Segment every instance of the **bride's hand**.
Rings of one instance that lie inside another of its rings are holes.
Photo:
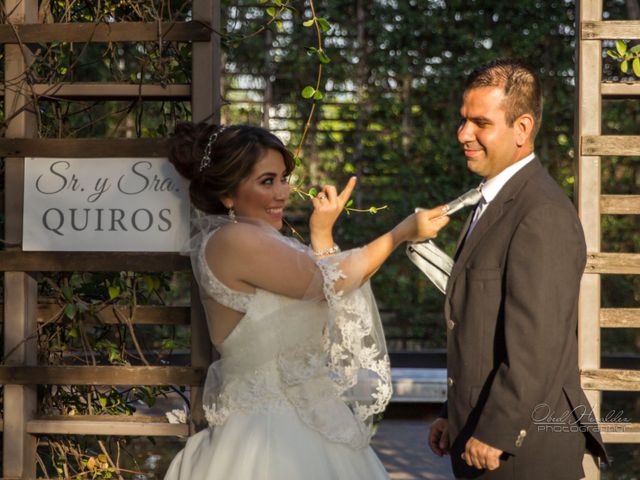
[[[416,242],[436,238],[439,232],[449,221],[449,216],[445,215],[446,211],[446,206],[441,206],[428,210],[422,210],[411,215],[404,221],[408,223],[407,236],[407,241]]]
[[[349,199],[356,185],[356,176],[350,178],[347,184],[340,194],[338,194],[335,186],[329,185],[323,187],[316,197],[312,198],[312,202],[314,210],[310,218],[310,227],[311,233],[317,235],[330,234],[336,221]]]

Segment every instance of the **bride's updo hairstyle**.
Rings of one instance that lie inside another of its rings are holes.
[[[223,127],[202,122],[197,124],[189,123],[181,123],[177,125],[171,144],[169,159],[179,173],[190,181],[189,191],[192,204],[198,209],[209,214],[224,214],[228,211],[219,199],[233,194],[241,183],[249,176],[254,166],[266,153],[269,148],[282,153],[287,175],[294,169],[295,164],[293,156],[286,148],[279,138],[263,128],[246,125],[232,125]],[[215,141],[211,144],[209,165],[203,166],[205,150],[211,138]]]

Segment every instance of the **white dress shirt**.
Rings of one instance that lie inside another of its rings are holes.
[[[479,187],[482,195],[482,198],[475,209],[473,218],[467,234],[470,234],[473,229],[491,201],[493,201],[507,182],[520,170],[536,157],[534,152],[511,165],[494,177],[488,180],[484,180]]]

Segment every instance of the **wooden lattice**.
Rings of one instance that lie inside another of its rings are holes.
[[[220,31],[220,0],[193,0],[192,5],[192,21],[166,22],[133,22],[44,24],[38,22],[38,0],[4,0],[6,23],[0,26],[0,43],[4,44],[5,81],[23,77],[33,57],[25,43],[74,42],[134,42],[176,40],[192,43],[192,85],[143,85],[92,83],[37,84],[22,82],[21,87],[3,85],[7,126],[5,138],[0,139],[0,155],[5,156],[5,241],[10,247],[0,253],[0,270],[4,272],[4,304],[5,352],[14,352],[0,369],[0,381],[4,386],[4,417],[0,427],[3,432],[3,478],[36,478],[36,436],[41,434],[120,435],[187,435],[202,418],[202,408],[197,403],[206,368],[211,361],[211,348],[201,308],[143,307],[135,322],[147,324],[188,324],[192,328],[191,367],[37,367],[37,348],[34,336],[40,316],[50,307],[37,304],[37,284],[33,271],[168,271],[189,269],[188,260],[175,254],[125,253],[23,252],[21,246],[24,156],[95,157],[103,155],[161,157],[167,154],[167,141],[154,139],[36,139],[34,115],[24,108],[31,101],[46,102],[48,98],[95,99],[158,99],[174,101],[191,100],[193,121],[216,120],[220,109],[220,38],[211,32]],[[36,416],[36,384],[41,383],[93,385],[97,380],[106,384],[192,385],[192,425],[169,425],[165,419],[127,417],[41,418]],[[196,288],[192,288],[193,305],[199,305]],[[106,323],[113,322],[114,318],[104,318]]]

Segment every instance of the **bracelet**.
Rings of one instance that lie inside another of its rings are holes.
[[[325,250],[317,251],[313,250],[314,255],[318,257],[321,257],[338,253],[341,251],[339,247],[335,243],[332,247],[324,249]]]

